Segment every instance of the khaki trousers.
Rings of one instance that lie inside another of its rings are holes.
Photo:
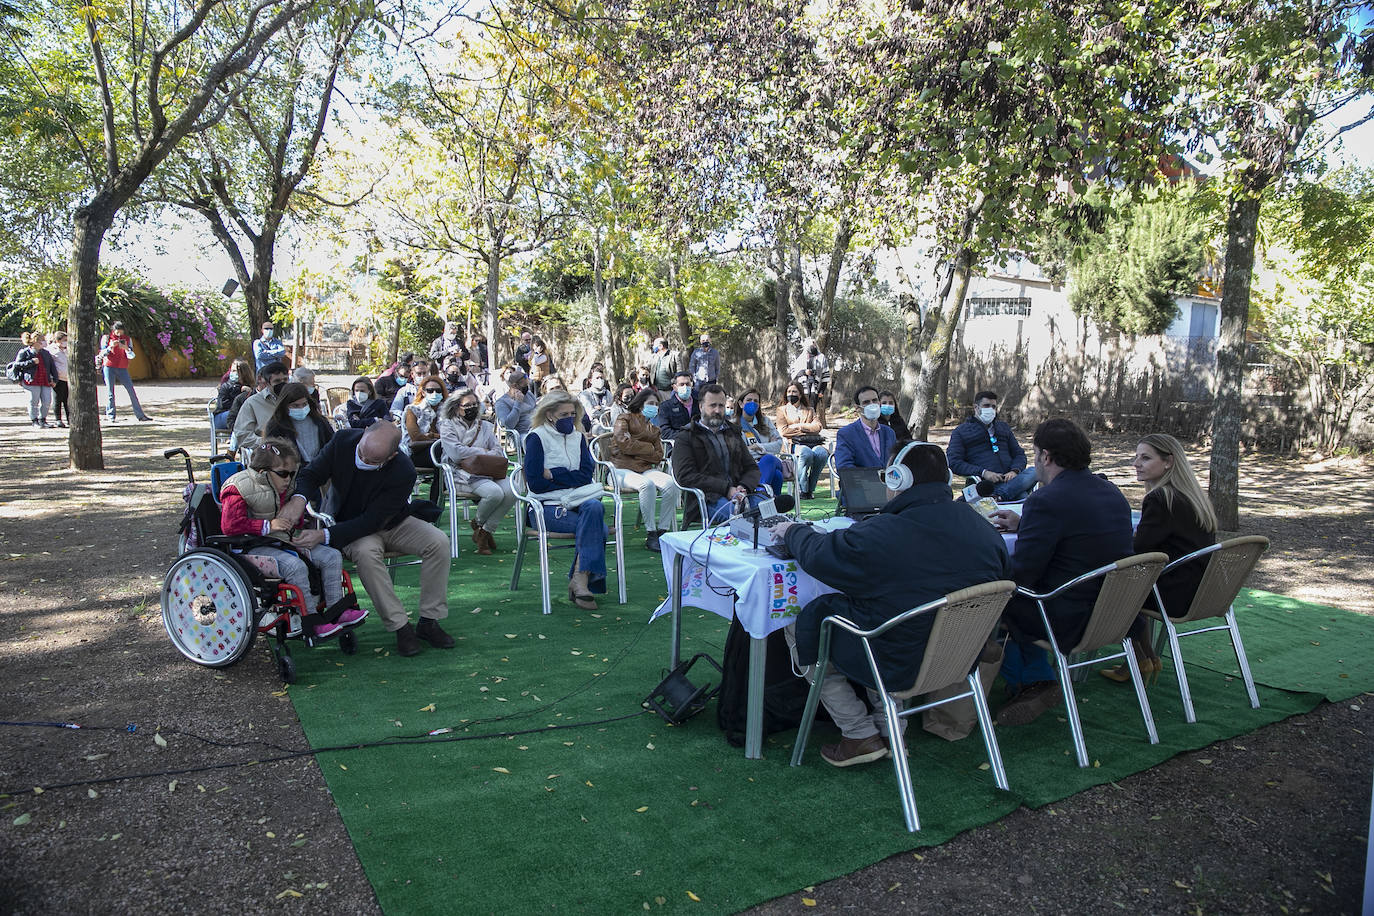
[[[385,629],[391,633],[409,624],[409,615],[396,595],[383,556],[387,551],[418,556],[421,560],[419,617],[438,620],[448,617],[447,592],[450,564],[450,547],[447,536],[434,526],[413,517],[408,517],[395,526],[361,538],[345,546],[341,551],[355,563],[365,589],[382,618]]]

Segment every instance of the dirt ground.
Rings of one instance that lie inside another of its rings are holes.
[[[161,458],[162,449],[183,444],[202,460],[207,450],[203,386],[144,382],[139,391],[156,422],[105,426],[106,472],[76,474],[66,469],[65,430],[36,430],[24,420],[18,387],[0,386],[0,715],[4,722],[77,722],[83,729],[0,725],[0,808],[0,913],[375,913],[379,909],[312,756],[246,766],[237,763],[305,747],[304,735],[264,651],[219,674],[186,663],[172,651],[161,623],[157,591],[174,551],[184,469]],[[901,854],[841,879],[766,903],[753,912],[985,913],[1134,911],[1156,913],[1357,913],[1361,903],[1370,809],[1372,720],[1367,697],[1359,697],[1166,762],[1154,769],[1035,811],[1024,810],[919,854]],[[1252,584],[1296,597],[1374,614],[1371,463],[1351,460],[1320,463],[1247,455],[1241,491],[1243,532],[1266,534],[1274,543]],[[1133,439],[1114,437],[1098,441],[1096,467],[1115,479],[1137,505],[1141,494],[1128,465]],[[105,782],[122,773],[148,776]]]

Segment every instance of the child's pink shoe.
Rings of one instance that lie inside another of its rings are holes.
[[[354,626],[362,622],[369,615],[366,610],[359,608],[353,608],[343,612],[337,620],[337,624],[342,627],[347,627]]]

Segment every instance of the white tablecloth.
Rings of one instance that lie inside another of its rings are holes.
[[[665,580],[671,590],[674,557],[683,556],[681,605],[701,608],[727,619],[738,616],[745,630],[754,638],[762,638],[794,621],[803,607],[817,596],[837,591],[801,571],[795,560],[778,560],[762,550],[756,552],[747,544],[730,535],[728,527],[720,526],[706,533],[699,530],[664,534],[660,538]],[[852,524],[847,517],[823,521],[817,526],[830,530]],[[655,610],[652,620],[672,612],[672,594]]]

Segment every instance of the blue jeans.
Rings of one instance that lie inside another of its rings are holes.
[[[115,384],[119,383],[125,388],[130,398],[132,409],[136,417],[141,420],[146,416],[135,392],[128,368],[116,368],[106,366],[104,370],[104,377],[108,392],[107,416],[112,420],[116,417],[116,407]]]
[[[1010,481],[997,485],[994,491],[994,497],[1000,502],[1012,502],[1024,499],[1037,482],[1037,476],[1035,466],[1029,466]]]
[[[827,464],[829,453],[824,446],[808,446],[800,445],[795,447],[797,488],[800,493],[810,493],[814,490],[819,473]]]
[[[766,454],[759,457],[757,461],[761,476],[761,483],[769,486],[775,497],[782,492],[783,478],[783,467],[782,462],[777,456]]]
[[[1037,682],[1057,680],[1054,666],[1050,662],[1046,651],[1030,643],[1019,643],[1013,638],[1007,638],[1005,645],[1005,655],[1001,669],[1001,673],[1009,690],[1014,691]]]
[[[214,428],[220,430],[229,430],[227,422],[229,411],[227,411],[216,412],[213,417]]]
[[[589,574],[589,590],[595,594],[605,594],[607,573],[605,558],[606,544],[609,533],[604,521],[604,507],[600,498],[590,498],[571,511],[557,505],[544,505],[543,510],[546,529],[552,533],[575,533],[575,559],[569,571],[569,577],[579,568]],[[535,522],[531,517],[529,525],[534,526]]]

